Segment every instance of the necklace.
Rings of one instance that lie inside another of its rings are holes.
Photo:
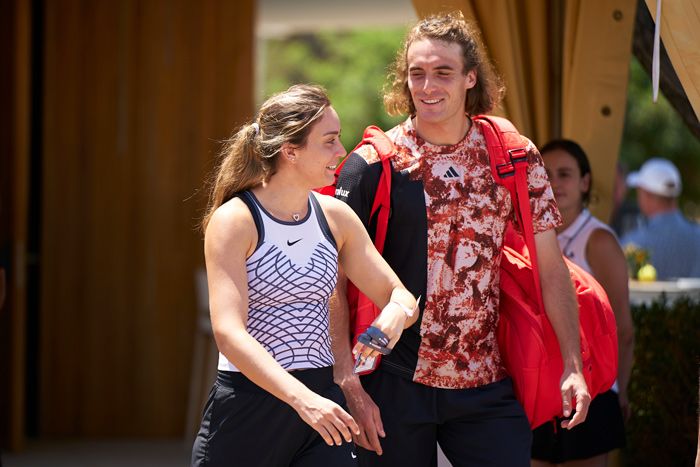
[[[294,222],[298,222],[302,219],[303,215],[303,213],[299,211],[289,213],[289,211],[286,212],[288,213],[282,214],[284,212],[282,211],[275,210],[274,212],[275,216],[276,214],[278,219],[282,219],[286,220],[290,217]]]
[[[573,259],[574,254],[569,248],[573,242],[582,231],[583,229],[592,218],[592,214],[588,211],[588,215],[586,218],[574,233],[571,237],[569,237],[565,245],[562,250],[565,256],[570,259]]]
[[[302,217],[302,211],[291,212],[291,214],[288,210],[280,209],[276,206],[271,206],[275,204],[274,200],[269,200],[271,201],[269,206],[265,206],[257,197],[252,191],[248,192],[252,195],[257,204],[266,214],[274,219],[279,220],[283,222],[288,222],[290,216],[294,222],[299,222]],[[307,205],[309,203],[307,199]]]

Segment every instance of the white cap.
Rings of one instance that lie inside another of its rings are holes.
[[[643,164],[638,172],[633,172],[628,175],[626,180],[629,187],[642,188],[647,191],[661,196],[674,198],[679,196],[681,192],[682,186],[680,174],[677,168],[671,161],[661,158],[651,158]]]

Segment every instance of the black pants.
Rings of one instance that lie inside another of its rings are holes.
[[[457,390],[435,388],[416,383],[381,368],[362,378],[363,385],[380,409],[386,438],[380,440],[384,455],[378,456],[373,452],[359,448],[360,466],[375,466],[428,467],[437,465],[437,442],[454,467],[471,466],[530,467],[531,430],[523,409],[519,402],[515,399],[510,378],[481,387]]]
[[[591,402],[585,422],[569,430],[563,429],[559,426],[563,419],[559,419],[555,423],[549,422],[537,428],[533,432],[532,458],[553,463],[562,463],[567,461],[587,459],[625,446],[625,432],[624,421],[619,402],[619,398],[616,392],[610,390],[596,396]]]
[[[191,463],[192,467],[217,466],[324,467],[329,466],[356,467],[356,456],[353,443],[345,443],[341,446],[328,446],[318,433],[305,423],[291,407],[257,386],[240,373],[219,371],[205,407],[202,423],[194,443]],[[345,407],[345,400],[338,386],[333,383],[331,367],[326,368],[296,371],[290,373],[315,392]]]

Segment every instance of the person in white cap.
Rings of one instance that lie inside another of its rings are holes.
[[[686,219],[680,212],[677,199],[682,190],[681,176],[677,168],[671,161],[661,158],[652,158],[643,164],[639,171],[630,173],[627,178],[627,184],[637,189],[637,199],[640,210],[647,220],[646,224],[624,236],[621,241],[624,246],[633,245],[647,250],[650,255],[650,261],[657,271],[657,279],[662,280],[683,277],[700,277],[700,226]]]

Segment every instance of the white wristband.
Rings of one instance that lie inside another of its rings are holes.
[[[412,318],[418,308],[420,297],[419,297],[414,308],[412,309],[401,303],[395,300],[393,300],[389,303],[393,303],[397,305],[403,310],[407,317],[408,318]]]

